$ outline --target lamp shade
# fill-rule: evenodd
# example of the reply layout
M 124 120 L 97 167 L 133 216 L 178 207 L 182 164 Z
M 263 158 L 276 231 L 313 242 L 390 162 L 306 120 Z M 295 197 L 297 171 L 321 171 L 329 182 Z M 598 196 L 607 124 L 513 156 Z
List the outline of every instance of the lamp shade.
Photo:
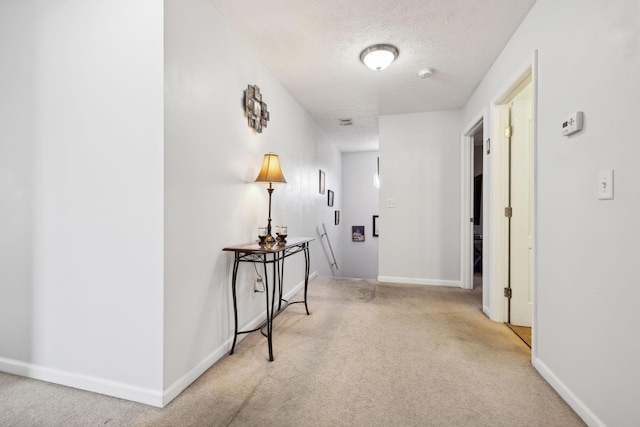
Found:
M 367 67 L 373 70 L 378 71 L 385 69 L 397 58 L 399 53 L 397 48 L 394 46 L 386 44 L 380 44 L 378 45 L 370 46 L 361 52 L 360 59 Z
M 263 164 L 258 176 L 255 181 L 259 183 L 287 183 L 282 173 L 279 160 L 279 156 L 273 153 L 269 153 L 264 155 Z

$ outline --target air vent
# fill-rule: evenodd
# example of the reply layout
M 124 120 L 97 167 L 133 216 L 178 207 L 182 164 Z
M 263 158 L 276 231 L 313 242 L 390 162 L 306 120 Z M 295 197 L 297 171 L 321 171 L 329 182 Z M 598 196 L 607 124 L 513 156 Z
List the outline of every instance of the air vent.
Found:
M 339 125 L 342 126 L 349 126 L 353 125 L 352 119 L 350 118 L 346 118 L 348 119 L 339 119 Z

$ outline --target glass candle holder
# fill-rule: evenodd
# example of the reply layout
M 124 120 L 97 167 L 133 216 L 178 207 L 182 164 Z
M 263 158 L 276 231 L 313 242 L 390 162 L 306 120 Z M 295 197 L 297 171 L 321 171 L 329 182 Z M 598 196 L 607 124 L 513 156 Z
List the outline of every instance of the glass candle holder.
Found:
M 288 230 L 287 231 L 287 226 L 278 226 L 277 229 L 277 236 L 278 234 L 277 241 L 280 243 L 286 243 L 286 239 Z
M 267 231 L 267 227 L 258 227 L 258 231 L 259 243 L 261 244 L 265 244 L 266 242 Z

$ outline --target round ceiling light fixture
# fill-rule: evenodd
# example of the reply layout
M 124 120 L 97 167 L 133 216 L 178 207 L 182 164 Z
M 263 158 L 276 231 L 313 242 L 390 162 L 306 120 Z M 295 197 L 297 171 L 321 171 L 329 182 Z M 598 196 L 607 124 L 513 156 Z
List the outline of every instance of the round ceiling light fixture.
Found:
M 380 71 L 386 68 L 398 57 L 399 53 L 398 49 L 395 46 L 387 44 L 378 44 L 365 48 L 360 55 L 360 60 L 369 68 L 375 71 Z

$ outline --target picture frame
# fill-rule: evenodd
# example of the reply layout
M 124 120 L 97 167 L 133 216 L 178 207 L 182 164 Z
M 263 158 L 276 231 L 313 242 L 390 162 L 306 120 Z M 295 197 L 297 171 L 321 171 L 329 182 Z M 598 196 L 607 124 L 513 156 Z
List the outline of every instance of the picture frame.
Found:
M 325 173 L 323 170 L 319 170 L 319 193 L 324 195 L 325 193 Z
M 340 219 L 340 212 L 339 210 L 335 210 L 334 215 L 334 221 L 335 225 L 339 225 Z
M 249 85 L 245 91 L 244 103 L 245 113 L 248 120 L 248 125 L 258 133 L 262 133 L 262 130 L 267 127 L 267 124 L 270 118 L 270 114 L 267 110 L 267 104 L 262 101 L 262 95 L 258 86 L 256 85 Z
M 334 203 L 334 193 L 332 190 L 328 190 L 328 205 L 329 207 L 333 207 Z
M 379 215 L 373 215 L 373 222 L 372 226 L 373 230 L 372 231 L 374 237 L 379 237 L 379 229 L 378 231 L 379 224 L 378 226 L 379 223 L 378 218 L 379 220 Z
M 355 242 L 364 242 L 365 240 L 365 227 L 364 225 L 361 225 L 357 226 L 352 226 L 352 241 Z

